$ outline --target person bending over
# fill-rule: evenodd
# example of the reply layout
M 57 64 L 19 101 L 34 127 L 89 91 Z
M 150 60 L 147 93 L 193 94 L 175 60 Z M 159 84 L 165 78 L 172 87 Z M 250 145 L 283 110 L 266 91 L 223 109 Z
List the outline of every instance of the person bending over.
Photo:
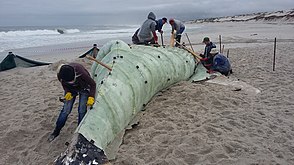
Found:
M 167 22 L 167 18 L 163 17 L 162 19 L 158 19 L 156 22 L 156 30 L 160 33 L 162 34 L 163 33 L 162 29 L 164 24 Z
M 177 44 L 181 42 L 181 36 L 185 29 L 185 25 L 180 21 L 172 18 L 169 21 L 169 22 L 172 28 L 172 34 L 174 34 L 174 30 L 176 30 L 176 37 L 175 35 L 176 41 L 179 42 L 175 44 L 176 48 L 177 46 L 178 48 L 179 44 Z
M 59 66 L 57 76 L 58 79 L 61 83 L 65 93 L 64 100 L 64 104 L 59 114 L 56 124 L 55 128 L 52 134 L 49 136 L 48 141 L 53 141 L 59 134 L 61 130 L 65 124 L 69 114 L 71 113 L 73 105 L 76 99 L 77 95 L 79 95 L 78 118 L 78 124 L 81 122 L 87 111 L 87 106 L 92 106 L 95 100 L 94 100 L 96 89 L 96 83 L 91 77 L 89 73 L 81 64 L 75 63 L 71 63 L 69 64 L 63 64 Z
M 147 19 L 142 25 L 136 32 L 135 35 L 137 32 L 137 37 L 139 42 L 133 44 L 147 44 L 145 45 L 152 44 L 157 44 L 158 42 L 158 38 L 156 34 L 156 17 L 154 13 L 152 12 L 151 11 L 148 15 Z

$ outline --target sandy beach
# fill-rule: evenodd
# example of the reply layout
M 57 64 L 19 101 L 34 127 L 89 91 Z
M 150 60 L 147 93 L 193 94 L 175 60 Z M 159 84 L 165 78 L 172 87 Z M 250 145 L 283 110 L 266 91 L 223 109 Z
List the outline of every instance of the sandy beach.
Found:
M 133 129 L 126 132 L 116 160 L 112 160 L 112 164 L 184 164 L 190 165 L 195 164 L 294 164 L 294 105 L 293 101 L 294 79 L 293 69 L 294 57 L 294 24 L 278 23 L 273 24 L 257 22 L 228 23 L 214 23 L 190 24 L 186 27 L 205 26 L 204 30 L 197 30 L 197 28 L 187 32 L 196 52 L 202 52 L 204 47 L 201 43 L 203 37 L 208 36 L 217 44 L 219 35 L 222 35 L 222 40 L 225 45 L 225 51 L 230 50 L 229 58 L 233 68 L 233 75 L 224 79 L 238 80 L 261 90 L 259 94 L 249 92 L 244 88 L 238 91 L 233 87 L 204 82 L 199 83 L 181 82 L 157 94 L 139 115 L 140 121 L 139 125 Z M 34 57 L 39 60 L 55 62 L 52 65 L 32 68 L 17 68 L 0 73 L 0 100 L 1 104 L 0 113 L 1 118 L 0 123 L 0 143 L 1 153 L 0 164 L 51 164 L 66 148 L 65 143 L 70 141 L 77 125 L 77 103 L 59 137 L 51 143 L 47 142 L 47 138 L 53 129 L 62 104 L 58 99 L 63 93 L 62 88 L 56 77 L 56 69 L 59 63 L 73 61 L 81 63 L 89 69 L 91 66 L 88 61 L 75 58 L 88 49 L 84 48 L 78 51 L 55 51 L 49 54 L 38 56 L 38 52 Z M 277 47 L 276 70 L 272 72 L 273 44 L 274 36 L 278 39 Z M 164 33 L 165 43 L 169 43 L 168 34 Z M 38 48 L 29 48 L 24 51 L 31 51 Z M 183 35 L 183 41 L 187 44 L 187 40 Z

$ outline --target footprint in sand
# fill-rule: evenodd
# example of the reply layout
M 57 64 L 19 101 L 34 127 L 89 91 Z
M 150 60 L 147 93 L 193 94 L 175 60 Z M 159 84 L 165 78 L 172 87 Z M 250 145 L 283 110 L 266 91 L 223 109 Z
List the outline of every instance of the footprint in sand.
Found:
M 208 148 L 204 148 L 204 149 L 199 151 L 198 154 L 205 155 L 206 155 L 212 152 L 213 150 L 213 148 L 211 147 L 206 147 Z

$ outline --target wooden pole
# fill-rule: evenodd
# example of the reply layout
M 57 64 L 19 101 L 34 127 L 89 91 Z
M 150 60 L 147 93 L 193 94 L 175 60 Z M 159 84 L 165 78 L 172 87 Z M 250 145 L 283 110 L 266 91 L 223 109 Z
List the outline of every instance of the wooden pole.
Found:
M 187 33 L 185 33 L 185 34 L 190 45 L 192 51 L 195 52 L 189 38 Z
M 170 42 L 170 46 L 173 47 L 174 47 L 175 38 L 174 38 L 176 31 L 175 33 L 175 29 L 171 34 Z
M 227 58 L 229 58 L 229 48 L 227 51 Z
M 274 40 L 274 51 L 273 64 L 273 71 L 275 71 L 275 65 L 276 51 L 276 37 Z
M 198 62 L 201 61 L 199 60 L 203 58 L 202 57 L 191 50 L 185 46 L 184 46 L 177 41 L 175 39 L 175 42 L 181 46 L 195 57 Z
M 222 51 L 221 53 L 224 53 L 224 46 L 223 44 Z
M 221 52 L 222 52 L 221 45 L 221 35 L 219 35 L 219 41 L 220 49 L 219 47 L 220 51 Z
M 86 59 L 87 58 L 93 61 L 94 61 L 99 64 L 106 68 L 110 71 L 112 71 L 112 68 L 101 62 L 97 60 L 91 56 L 90 55 L 86 55 Z

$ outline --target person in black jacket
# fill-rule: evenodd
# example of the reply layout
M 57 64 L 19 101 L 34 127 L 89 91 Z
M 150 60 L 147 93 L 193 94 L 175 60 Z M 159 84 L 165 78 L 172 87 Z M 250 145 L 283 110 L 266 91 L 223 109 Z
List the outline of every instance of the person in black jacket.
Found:
M 205 47 L 204 54 L 200 54 L 200 55 L 203 59 L 202 60 L 204 66 L 208 69 L 210 69 L 210 68 L 212 65 L 213 61 L 213 57 L 211 53 L 211 50 L 214 48 L 216 48 L 216 45 L 210 41 L 211 40 L 207 37 L 206 36 L 203 40 L 203 42 L 205 45 Z

